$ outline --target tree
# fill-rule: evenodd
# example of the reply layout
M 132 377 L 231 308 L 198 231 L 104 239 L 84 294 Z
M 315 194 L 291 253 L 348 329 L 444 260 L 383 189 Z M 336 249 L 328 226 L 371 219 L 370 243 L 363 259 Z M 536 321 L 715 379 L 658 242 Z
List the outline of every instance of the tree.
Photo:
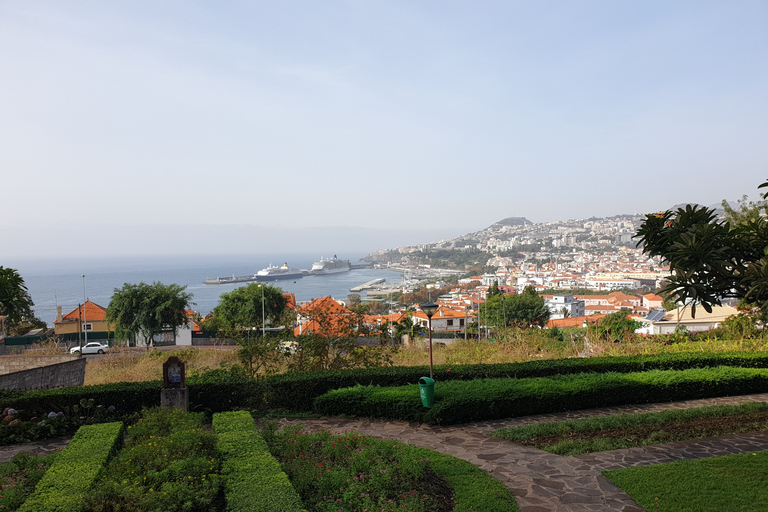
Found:
M 335 370 L 349 368 L 367 368 L 391 364 L 391 356 L 397 349 L 389 343 L 389 335 L 379 327 L 372 329 L 364 324 L 362 316 L 338 304 L 329 297 L 321 299 L 317 299 L 301 308 L 299 312 L 305 319 L 302 334 L 296 336 L 296 349 L 290 358 L 289 367 L 290 371 L 304 371 Z M 360 344 L 363 335 L 368 335 L 368 341 L 375 336 L 374 346 Z
M 234 339 L 240 347 L 238 358 L 250 376 L 255 377 L 261 372 L 269 374 L 275 369 L 282 354 L 280 338 L 260 335 L 260 329 L 268 325 L 286 326 L 289 322 L 286 315 L 287 300 L 282 294 L 282 289 L 268 285 L 252 283 L 221 295 L 219 303 L 214 309 L 212 318 L 209 322 L 221 335 Z
M 8 316 L 7 320 L 9 324 L 19 323 L 31 320 L 35 318 L 32 309 L 34 305 L 23 279 L 16 269 L 0 267 L 0 316 Z
M 142 281 L 138 284 L 125 283 L 121 289 L 115 289 L 107 310 L 107 319 L 115 328 L 116 335 L 127 339 L 132 343 L 136 344 L 140 341 L 145 344 L 148 350 L 152 344 L 154 337 L 165 332 L 172 331 L 175 338 L 177 328 L 187 323 L 186 309 L 190 306 L 192 294 L 185 292 L 186 287 L 175 284 L 166 285 L 160 282 L 147 284 Z
M 496 326 L 505 327 L 512 326 L 527 328 L 537 326 L 541 327 L 545 326 L 550 316 L 550 311 L 544 299 L 540 297 L 533 287 L 528 287 L 519 295 L 506 295 L 502 294 L 489 297 L 483 307 L 483 320 Z
M 718 219 L 713 209 L 688 204 L 686 207 L 647 215 L 636 236 L 648 255 L 660 257 L 668 263 L 673 274 L 668 283 L 661 291 L 676 301 L 691 306 L 691 314 L 695 317 L 696 306 L 700 305 L 710 313 L 713 305 L 720 305 L 723 298 L 738 298 L 756 306 L 764 315 L 768 314 L 768 226 L 766 218 L 758 211 L 754 213 L 742 209 L 724 220 Z M 768 186 L 768 181 L 759 187 Z M 756 205 L 757 210 L 763 207 Z

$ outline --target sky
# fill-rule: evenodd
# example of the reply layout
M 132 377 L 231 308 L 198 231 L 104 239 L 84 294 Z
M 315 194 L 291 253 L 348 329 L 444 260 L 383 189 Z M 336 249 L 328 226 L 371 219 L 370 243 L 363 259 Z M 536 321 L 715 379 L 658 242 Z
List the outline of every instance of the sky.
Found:
M 88 256 L 305 251 L 364 251 L 438 240 L 480 230 L 506 217 L 517 216 L 536 222 L 659 211 L 684 202 L 711 204 L 757 194 L 757 186 L 768 178 L 768 1 L 752 1 L 444 1 L 290 1 L 0 0 L 0 259 Z

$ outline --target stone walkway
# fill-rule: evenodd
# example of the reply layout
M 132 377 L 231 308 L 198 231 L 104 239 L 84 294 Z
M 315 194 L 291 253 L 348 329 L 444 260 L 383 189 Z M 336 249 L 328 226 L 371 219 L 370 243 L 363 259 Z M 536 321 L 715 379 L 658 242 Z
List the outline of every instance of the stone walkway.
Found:
M 595 453 L 569 457 L 564 457 L 492 437 L 490 433 L 499 428 L 549 421 L 581 418 L 613 414 L 646 412 L 714 405 L 729 405 L 755 401 L 768 402 L 768 393 L 761 394 L 677 402 L 604 408 L 490 421 L 446 427 L 422 425 L 406 422 L 327 417 L 281 421 L 302 424 L 309 429 L 328 428 L 335 432 L 354 431 L 380 438 L 399 440 L 461 458 L 483 469 L 504 483 L 514 493 L 521 512 L 563 511 L 567 512 L 605 511 L 639 512 L 643 510 L 625 493 L 599 473 L 606 470 L 754 451 L 768 450 L 768 433 L 743 434 Z M 71 437 L 60 437 L 26 444 L 0 447 L 0 463 L 7 462 L 17 451 L 32 451 L 44 455 L 68 445 Z
M 744 434 L 587 454 L 578 456 L 564 457 L 492 437 L 490 433 L 496 429 L 546 421 L 582 418 L 623 412 L 630 413 L 680 409 L 710 405 L 728 405 L 754 401 L 768 401 L 768 393 L 761 394 L 657 404 L 604 408 L 490 421 L 446 427 L 421 425 L 407 422 L 328 417 L 293 420 L 289 422 L 299 422 L 309 429 L 328 428 L 335 432 L 354 431 L 380 438 L 399 440 L 461 458 L 483 469 L 504 483 L 514 493 L 521 512 L 561 511 L 566 512 L 602 511 L 643 512 L 641 508 L 625 493 L 600 474 L 604 470 L 647 465 L 768 449 L 768 433 Z

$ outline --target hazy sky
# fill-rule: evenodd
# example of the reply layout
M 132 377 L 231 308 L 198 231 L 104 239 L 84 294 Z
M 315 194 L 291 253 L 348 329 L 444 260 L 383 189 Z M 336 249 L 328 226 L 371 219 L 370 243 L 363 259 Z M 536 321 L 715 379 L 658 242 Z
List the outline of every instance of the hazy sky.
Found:
M 77 1 L 0 0 L 0 265 L 4 257 L 154 253 L 298 250 L 311 243 L 340 248 L 394 246 L 477 231 L 507 216 L 524 216 L 535 222 L 660 210 L 688 200 L 708 204 L 755 194 L 768 175 L 768 7 L 767 1 L 402 1 Z

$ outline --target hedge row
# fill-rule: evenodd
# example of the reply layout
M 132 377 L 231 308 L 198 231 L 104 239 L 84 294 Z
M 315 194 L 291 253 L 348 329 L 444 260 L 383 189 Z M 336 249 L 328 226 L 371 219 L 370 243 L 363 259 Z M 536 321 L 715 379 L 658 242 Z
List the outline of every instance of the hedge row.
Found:
M 222 453 L 223 461 L 222 475 L 225 479 L 226 510 L 231 512 L 248 511 L 271 511 L 300 512 L 304 511 L 301 501 L 285 473 L 281 469 L 278 462 L 271 455 L 250 414 L 241 411 L 213 414 L 213 429 L 217 436 L 217 449 Z
M 211 413 L 240 408 L 257 410 L 282 408 L 297 411 L 311 411 L 315 398 L 332 390 L 356 385 L 399 386 L 417 382 L 419 378 L 430 374 L 428 367 L 397 367 L 285 374 L 259 380 L 237 377 L 217 370 L 203 376 L 188 379 L 190 410 Z M 541 360 L 518 363 L 435 366 L 434 371 L 436 381 L 463 381 L 486 378 L 527 378 L 586 373 L 628 373 L 652 370 L 678 370 L 719 366 L 754 368 L 768 368 L 768 352 L 735 352 L 731 353 L 683 353 L 658 355 Z M 0 393 L 0 408 L 11 407 L 43 415 L 53 411 L 57 412 L 78 404 L 82 398 L 92 398 L 96 404 L 106 407 L 115 406 L 119 415 L 129 414 L 160 405 L 161 381 L 135 383 L 122 383 L 32 391 L 20 395 L 16 392 L 10 394 Z
M 614 373 L 565 375 L 523 379 L 485 379 L 468 382 L 437 382 L 435 386 L 435 404 L 430 410 L 421 406 L 418 384 L 396 387 L 360 386 L 332 391 L 315 399 L 315 411 L 327 415 L 347 415 L 411 421 L 444 425 L 624 404 L 661 402 L 764 392 L 768 391 L 768 369 L 719 367 L 714 368 L 679 370 L 653 370 L 637 373 Z
M 444 381 L 505 378 L 526 378 L 585 373 L 630 373 L 651 370 L 678 370 L 722 366 L 753 368 L 768 368 L 768 352 L 696 353 L 685 353 L 613 357 L 575 358 L 551 360 L 540 360 L 517 363 L 458 365 L 442 365 L 433 367 L 435 379 L 440 382 Z M 353 370 L 283 374 L 265 380 L 263 407 L 305 411 L 312 410 L 314 399 L 328 391 L 357 385 L 398 386 L 417 383 L 420 377 L 429 376 L 429 366 L 411 367 L 390 367 Z
M 105 407 L 114 406 L 119 414 L 130 414 L 148 408 L 160 406 L 161 381 L 118 383 L 30 391 L 21 395 L 15 395 L 10 399 L 0 396 L 0 405 L 44 415 L 50 412 L 57 412 L 79 404 L 81 399 L 93 399 L 94 403 Z M 216 376 L 218 377 L 189 379 L 187 383 L 191 411 L 211 413 L 230 410 L 236 407 L 260 408 L 261 404 L 262 388 L 259 381 L 245 378 Z
M 34 492 L 19 509 L 20 512 L 75 512 L 83 510 L 86 494 L 102 467 L 121 447 L 123 439 L 123 422 L 115 422 L 84 426 L 79 429 L 69 444 L 59 455 L 36 487 Z

